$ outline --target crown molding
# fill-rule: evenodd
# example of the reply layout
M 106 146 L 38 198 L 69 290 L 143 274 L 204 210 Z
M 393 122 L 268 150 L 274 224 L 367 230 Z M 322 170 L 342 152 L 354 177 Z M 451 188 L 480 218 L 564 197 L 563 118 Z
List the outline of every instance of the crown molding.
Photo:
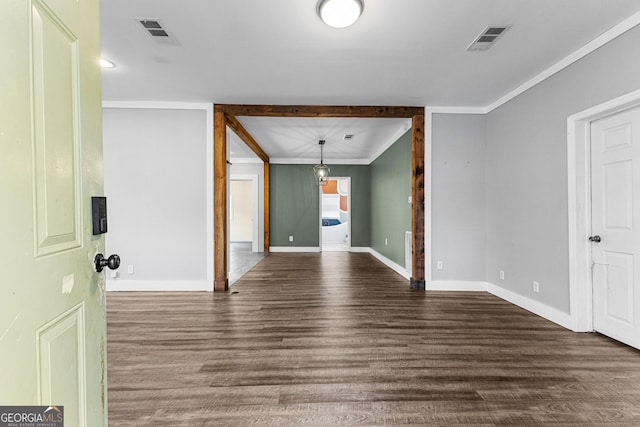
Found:
M 581 48 L 572 53 L 507 94 L 498 99 L 486 107 L 486 113 L 491 112 L 545 80 L 559 72 L 603 46 L 626 32 L 640 24 L 640 12 L 637 12 L 593 40 Z

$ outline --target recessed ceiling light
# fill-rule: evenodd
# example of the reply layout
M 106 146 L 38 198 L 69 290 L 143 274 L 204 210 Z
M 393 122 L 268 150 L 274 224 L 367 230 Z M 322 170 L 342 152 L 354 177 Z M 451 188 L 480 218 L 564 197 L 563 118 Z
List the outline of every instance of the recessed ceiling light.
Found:
M 335 28 L 344 28 L 349 26 L 356 22 L 362 13 L 364 8 L 363 0 L 320 0 L 318 4 L 318 13 L 321 19 L 328 25 Z
M 115 63 L 103 58 L 100 58 L 100 66 L 103 68 L 114 68 L 116 67 Z

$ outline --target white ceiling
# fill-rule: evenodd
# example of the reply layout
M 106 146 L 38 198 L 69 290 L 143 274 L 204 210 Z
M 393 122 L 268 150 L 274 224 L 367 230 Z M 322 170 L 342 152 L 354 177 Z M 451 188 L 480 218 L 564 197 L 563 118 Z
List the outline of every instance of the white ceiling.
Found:
M 265 117 L 238 117 L 239 121 L 252 136 L 259 135 L 259 143 L 270 158 L 271 163 L 285 163 L 294 161 L 298 163 L 318 163 L 320 156 L 319 140 L 325 140 L 324 159 L 328 163 L 368 164 L 378 156 L 411 127 L 411 119 L 371 118 L 287 118 Z M 233 142 L 230 144 L 231 158 L 253 157 L 250 151 L 236 136 L 232 135 Z M 343 138 L 346 134 L 355 135 L 350 141 Z
M 103 99 L 113 101 L 176 101 L 266 104 L 447 106 L 485 107 L 532 78 L 640 10 L 639 0 L 366 0 L 364 13 L 356 24 L 346 29 L 334 29 L 324 24 L 316 14 L 317 0 L 102 0 L 101 5 L 102 55 L 116 63 L 117 68 L 103 71 Z M 309 145 L 322 135 L 340 127 L 336 121 L 330 121 L 321 129 L 315 119 L 286 122 L 287 136 L 276 140 L 282 129 L 272 129 L 265 118 L 248 118 L 241 123 L 261 134 L 252 134 L 270 156 L 310 155 Z M 467 52 L 466 48 L 487 25 L 512 25 L 511 29 L 487 52 Z M 150 38 L 135 18 L 158 18 L 173 38 L 173 43 L 162 43 Z M 342 147 L 343 156 L 352 155 L 349 147 Z M 339 131 L 362 123 L 355 121 Z M 357 158 L 368 158 L 369 154 L 362 152 Z M 303 145 L 290 146 L 295 140 Z

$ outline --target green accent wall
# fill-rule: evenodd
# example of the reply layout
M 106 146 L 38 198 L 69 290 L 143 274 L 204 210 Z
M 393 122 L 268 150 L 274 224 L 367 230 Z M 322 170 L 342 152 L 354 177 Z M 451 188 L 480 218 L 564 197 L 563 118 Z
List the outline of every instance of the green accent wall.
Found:
M 319 189 L 315 182 L 312 169 L 313 165 L 270 164 L 270 245 L 276 246 L 319 247 Z M 370 238 L 370 169 L 369 165 L 330 165 L 332 177 L 351 177 L 351 189 L 352 229 L 351 246 L 356 247 L 370 247 Z M 294 235 L 294 242 L 289 242 L 289 235 Z
M 411 192 L 411 131 L 408 131 L 384 153 L 370 165 L 330 165 L 332 177 L 351 177 L 351 185 L 352 232 L 351 241 L 352 247 L 370 247 L 386 257 L 402 266 L 404 265 L 404 247 L 405 231 L 411 231 L 411 205 L 407 202 Z M 270 164 L 270 245 L 276 247 L 290 246 L 295 247 L 319 247 L 319 189 L 315 182 L 312 171 L 313 165 Z M 288 242 L 291 235 L 295 236 L 293 242 Z M 383 243 L 386 237 L 389 244 Z
M 412 134 L 410 129 L 394 144 L 371 164 L 371 228 L 370 237 L 371 247 L 378 252 L 401 266 L 405 266 L 405 251 L 404 244 L 406 231 L 411 231 L 411 206 L 408 202 L 408 198 L 411 194 L 411 152 Z M 384 244 L 387 237 L 387 245 Z
M 314 178 L 312 169 L 313 165 L 296 165 L 270 164 L 270 246 L 319 247 L 319 190 Z M 294 241 L 289 243 L 289 236 L 294 235 Z

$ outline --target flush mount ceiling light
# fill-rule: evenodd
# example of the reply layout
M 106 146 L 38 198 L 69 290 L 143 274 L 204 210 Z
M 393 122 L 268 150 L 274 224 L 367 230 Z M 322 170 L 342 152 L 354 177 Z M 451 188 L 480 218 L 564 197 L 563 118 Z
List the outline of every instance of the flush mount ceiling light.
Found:
M 102 58 L 100 58 L 100 66 L 103 68 L 115 68 L 116 66 L 114 63 L 106 59 Z
M 317 10 L 319 15 L 323 22 L 332 27 L 337 28 L 345 28 L 355 23 L 362 13 L 364 8 L 363 0 L 319 0 Z
M 316 181 L 318 185 L 327 185 L 327 179 L 330 173 L 330 168 L 323 163 L 323 147 L 325 143 L 325 140 L 320 140 L 319 143 L 321 151 L 321 159 L 320 164 L 318 164 L 313 167 L 313 171 Z

